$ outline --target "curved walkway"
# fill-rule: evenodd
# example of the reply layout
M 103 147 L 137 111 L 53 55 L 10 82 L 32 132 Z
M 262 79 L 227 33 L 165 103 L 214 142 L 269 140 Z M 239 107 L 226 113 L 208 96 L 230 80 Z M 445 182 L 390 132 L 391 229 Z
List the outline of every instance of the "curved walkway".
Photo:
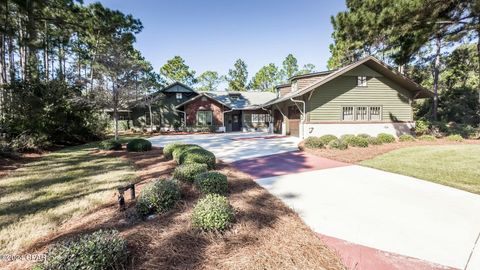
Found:
M 222 160 L 232 163 L 236 168 L 249 174 L 261 185 L 296 210 L 308 225 L 322 237 L 327 244 L 338 251 L 350 269 L 373 269 L 377 270 L 402 269 L 480 269 L 480 248 L 474 249 L 480 232 L 480 196 L 418 179 L 318 157 L 297 151 L 298 139 L 294 138 L 255 133 L 229 133 L 221 134 L 174 136 L 159 136 L 150 139 L 154 145 L 161 146 L 173 141 L 180 141 L 199 144 L 213 152 Z

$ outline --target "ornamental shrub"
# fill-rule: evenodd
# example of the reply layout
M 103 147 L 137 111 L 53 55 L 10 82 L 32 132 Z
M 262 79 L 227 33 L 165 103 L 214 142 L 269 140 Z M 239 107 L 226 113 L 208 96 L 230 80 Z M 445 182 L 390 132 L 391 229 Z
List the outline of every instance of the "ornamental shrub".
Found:
M 175 160 L 177 164 L 181 164 L 180 159 L 180 158 L 185 151 L 195 149 L 204 149 L 198 145 L 192 144 L 183 144 L 175 147 L 174 148 L 172 152 L 172 156 L 174 160 Z
M 340 138 L 340 140 L 344 141 L 345 143 L 350 144 L 350 140 L 356 137 L 355 135 L 351 134 L 344 134 L 346 135 L 342 135 Z
M 196 187 L 203 193 L 208 194 L 212 193 L 219 194 L 223 194 L 227 193 L 228 185 L 227 176 L 221 173 L 217 172 L 204 172 L 195 176 L 194 182 Z
M 202 148 L 197 149 L 197 148 L 193 149 L 189 149 L 185 151 L 180 155 L 179 159 L 179 163 L 181 164 L 196 163 L 200 163 L 205 164 L 207 165 L 209 169 L 213 169 L 215 167 L 216 159 L 215 155 L 211 152 Z
M 422 141 L 434 141 L 437 139 L 434 136 L 430 135 L 421 135 L 423 136 L 419 136 L 418 139 Z
M 452 134 L 454 135 L 450 135 L 445 138 L 450 141 L 461 142 L 464 140 L 462 136 L 457 134 Z
M 227 229 L 233 221 L 234 217 L 234 212 L 228 201 L 226 197 L 216 194 L 207 194 L 204 198 L 200 199 L 193 209 L 192 218 L 192 225 L 197 228 L 201 229 L 205 231 L 219 231 Z
M 368 139 L 368 138 L 373 137 L 368 134 L 362 133 L 360 134 L 358 134 L 357 137 L 360 137 Z
M 424 119 L 420 119 L 416 121 L 415 126 L 415 133 L 418 135 L 424 135 L 428 133 L 429 133 L 431 124 L 428 120 Z
M 193 182 L 197 174 L 203 173 L 208 171 L 208 167 L 207 164 L 197 163 L 185 163 L 187 164 L 180 165 L 176 167 L 173 173 L 173 178 L 176 179 L 183 181 L 189 182 Z
M 146 185 L 141 192 L 137 200 L 136 205 L 137 212 L 142 216 L 146 216 L 153 213 L 158 212 L 165 212 L 171 209 L 176 203 L 180 198 L 181 195 L 179 186 L 177 181 L 173 180 L 166 180 L 160 179 Z
M 369 144 L 372 145 L 379 145 L 383 144 L 381 140 L 377 137 L 370 137 L 366 138 Z
M 127 144 L 127 151 L 135 152 L 139 152 L 148 151 L 152 149 L 152 145 L 151 142 L 145 139 L 141 138 L 131 139 Z
M 322 140 L 318 137 L 313 136 L 305 139 L 304 144 L 306 148 L 315 149 L 320 148 L 324 148 L 324 144 Z
M 358 137 L 354 137 L 350 139 L 348 144 L 355 147 L 368 147 L 368 140 L 366 138 Z
M 335 139 L 335 140 L 330 141 L 328 145 L 331 148 L 342 150 L 344 150 L 348 148 L 348 144 L 343 141 L 339 139 Z
M 396 141 L 395 136 L 394 136 L 390 134 L 385 133 L 381 133 L 377 135 L 377 138 L 383 143 L 392 143 Z
M 121 150 L 122 148 L 122 144 L 119 142 L 115 140 L 105 140 L 99 143 L 99 148 L 105 150 Z
M 183 143 L 176 142 L 168 144 L 163 148 L 163 154 L 165 158 L 170 160 L 171 159 L 173 158 L 173 154 L 172 156 L 174 150 L 183 145 L 186 145 Z
M 328 135 L 324 135 L 320 137 L 320 141 L 324 144 L 322 145 L 327 145 L 332 141 L 338 139 L 335 135 L 327 134 Z
M 412 135 L 406 134 L 402 134 L 404 135 L 399 136 L 399 141 L 402 142 L 411 142 L 415 141 L 415 139 Z
M 127 241 L 115 230 L 100 230 L 89 234 L 54 245 L 48 252 L 45 261 L 37 266 L 35 269 L 83 269 L 96 270 L 125 269 L 128 254 L 127 245 Z

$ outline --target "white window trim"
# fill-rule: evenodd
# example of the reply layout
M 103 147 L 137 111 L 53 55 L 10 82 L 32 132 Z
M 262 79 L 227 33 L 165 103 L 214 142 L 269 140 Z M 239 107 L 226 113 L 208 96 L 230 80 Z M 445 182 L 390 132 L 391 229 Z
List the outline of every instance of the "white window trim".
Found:
M 340 120 L 342 121 L 349 122 L 353 121 L 357 122 L 368 122 L 383 121 L 383 106 L 381 105 L 343 105 L 341 106 L 340 115 Z M 358 120 L 357 117 L 357 111 L 359 107 L 366 107 L 367 109 L 367 119 L 365 120 Z M 344 108 L 346 108 L 347 107 L 353 107 L 353 119 L 349 120 L 345 120 L 344 117 Z M 379 107 L 379 119 L 372 120 L 371 117 L 371 108 L 373 107 Z
M 179 100 L 183 98 L 183 94 L 181 93 L 176 93 L 176 99 Z
M 213 124 L 213 111 L 209 110 L 198 110 L 196 113 L 196 125 L 199 126 L 212 126 Z M 210 121 L 208 121 L 208 117 L 206 117 L 205 121 L 206 121 L 205 125 L 200 124 L 199 121 L 199 114 L 202 113 L 207 113 L 205 112 L 210 112 L 210 114 L 205 114 L 208 116 L 210 116 Z M 210 124 L 207 123 L 210 122 Z
M 357 76 L 357 86 L 360 87 L 367 87 L 368 85 L 368 80 L 367 76 Z

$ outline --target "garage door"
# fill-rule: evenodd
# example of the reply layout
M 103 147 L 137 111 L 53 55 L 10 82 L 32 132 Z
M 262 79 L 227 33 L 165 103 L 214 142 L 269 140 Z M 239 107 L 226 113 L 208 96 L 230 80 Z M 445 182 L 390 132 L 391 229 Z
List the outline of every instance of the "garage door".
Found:
M 300 117 L 300 112 L 297 106 L 289 106 L 288 109 L 288 135 L 293 136 L 299 137 Z

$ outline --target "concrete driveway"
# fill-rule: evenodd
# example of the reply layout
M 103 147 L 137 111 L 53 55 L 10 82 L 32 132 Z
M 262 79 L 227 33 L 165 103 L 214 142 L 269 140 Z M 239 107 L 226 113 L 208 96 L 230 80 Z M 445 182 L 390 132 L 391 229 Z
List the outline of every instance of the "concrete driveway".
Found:
M 377 270 L 398 269 L 480 269 L 480 247 L 474 248 L 480 232 L 480 196 L 418 179 L 359 166 L 347 164 L 318 157 L 297 151 L 298 138 L 272 136 L 257 133 L 249 134 L 228 134 L 175 136 L 158 136 L 150 139 L 154 145 L 161 146 L 174 141 L 181 141 L 198 144 L 213 152 L 221 159 L 248 173 L 262 186 L 278 197 L 295 210 L 313 230 L 317 232 L 331 248 L 336 249 L 350 269 L 373 269 Z

